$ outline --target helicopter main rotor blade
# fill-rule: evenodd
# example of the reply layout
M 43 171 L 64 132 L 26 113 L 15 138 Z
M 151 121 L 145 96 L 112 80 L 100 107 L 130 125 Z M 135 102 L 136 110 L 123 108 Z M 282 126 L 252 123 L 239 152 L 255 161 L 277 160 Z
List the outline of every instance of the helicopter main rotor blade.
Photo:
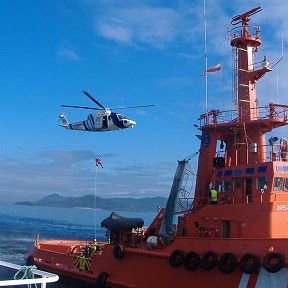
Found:
M 61 105 L 61 107 L 77 108 L 83 109 L 96 110 L 101 110 L 103 109 L 88 107 L 84 106 L 80 106 L 68 105 Z
M 104 109 L 105 111 L 106 108 L 99 102 L 91 96 L 88 92 L 84 91 L 82 92 L 88 97 L 95 103 L 100 107 Z
M 126 109 L 127 109 L 142 108 L 155 106 L 157 105 L 152 104 L 148 105 L 133 106 L 122 107 L 116 108 L 110 108 L 114 110 L 115 109 L 115 110 Z

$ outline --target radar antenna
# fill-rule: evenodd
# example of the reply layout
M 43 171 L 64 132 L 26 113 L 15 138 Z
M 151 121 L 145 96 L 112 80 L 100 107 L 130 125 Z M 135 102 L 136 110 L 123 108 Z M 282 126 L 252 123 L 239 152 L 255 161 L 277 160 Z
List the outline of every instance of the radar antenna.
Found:
M 261 11 L 263 9 L 260 6 L 255 8 L 254 8 L 240 15 L 234 16 L 232 19 L 231 23 L 232 25 L 236 25 L 240 23 L 247 24 L 250 20 L 250 18 L 249 17 Z

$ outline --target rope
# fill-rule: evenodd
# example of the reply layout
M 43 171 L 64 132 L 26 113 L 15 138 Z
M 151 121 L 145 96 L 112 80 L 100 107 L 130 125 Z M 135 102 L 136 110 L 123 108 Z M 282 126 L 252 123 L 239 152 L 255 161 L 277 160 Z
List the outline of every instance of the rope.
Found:
M 30 265 L 30 266 L 23 265 L 16 273 L 14 276 L 14 280 L 34 279 L 34 275 L 33 270 L 35 270 L 38 268 L 34 265 Z M 27 284 L 27 287 L 30 288 L 32 287 L 32 284 Z M 20 275 L 20 273 L 23 273 L 23 276 L 18 278 L 16 277 Z M 37 288 L 37 284 L 34 284 L 34 287 Z
M 96 167 L 95 175 L 94 188 L 94 239 L 97 239 L 96 224 L 96 198 L 97 192 L 96 194 L 97 188 L 97 177 L 98 167 Z

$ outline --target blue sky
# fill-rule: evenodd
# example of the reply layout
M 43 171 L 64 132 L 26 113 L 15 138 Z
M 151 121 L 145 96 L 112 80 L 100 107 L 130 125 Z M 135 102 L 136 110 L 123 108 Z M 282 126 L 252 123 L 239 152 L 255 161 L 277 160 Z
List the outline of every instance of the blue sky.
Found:
M 0 5 L 0 66 L 1 112 L 0 189 L 2 201 L 35 200 L 52 193 L 68 196 L 78 196 L 96 192 L 101 197 L 127 197 L 168 196 L 178 161 L 198 151 L 199 141 L 195 136 L 198 116 L 205 111 L 204 77 L 200 76 L 205 69 L 203 0 L 190 1 L 114 0 L 45 0 L 1 0 Z M 281 39 L 283 34 L 285 52 L 287 46 L 288 26 L 287 18 L 288 4 L 283 0 L 242 1 L 206 0 L 208 65 L 222 64 L 222 71 L 208 75 L 208 109 L 232 107 L 231 78 L 231 50 L 227 36 L 227 28 L 232 17 L 258 6 L 262 6 L 263 10 L 252 18 L 253 24 L 261 26 L 263 44 L 258 54 L 260 61 L 265 54 L 274 64 L 281 56 Z M 70 121 L 85 120 L 88 111 L 60 108 L 61 104 L 88 106 L 94 104 L 81 93 L 86 90 L 105 106 L 115 108 L 119 107 L 152 104 L 157 106 L 143 109 L 120 110 L 123 114 L 137 122 L 136 128 L 121 131 L 102 133 L 89 133 L 66 130 L 58 126 L 57 115 L 61 112 L 67 113 Z M 264 103 L 276 101 L 287 104 L 287 81 L 284 77 L 287 69 L 285 57 L 258 85 L 258 98 Z M 99 155 L 105 168 L 96 170 L 94 159 Z M 196 159 L 190 163 L 195 173 Z

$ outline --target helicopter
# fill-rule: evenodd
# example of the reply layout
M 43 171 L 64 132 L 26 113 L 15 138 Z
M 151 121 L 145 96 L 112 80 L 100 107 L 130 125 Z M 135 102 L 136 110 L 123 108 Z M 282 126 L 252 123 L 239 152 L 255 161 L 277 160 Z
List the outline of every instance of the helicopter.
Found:
M 61 121 L 58 125 L 67 129 L 71 130 L 75 130 L 95 132 L 104 132 L 109 131 L 122 130 L 128 128 L 132 128 L 136 125 L 136 121 L 129 119 L 123 115 L 118 113 L 115 113 L 109 108 L 104 107 L 101 103 L 94 98 L 86 91 L 82 91 L 87 97 L 101 108 L 96 108 L 83 106 L 67 105 L 61 105 L 61 107 L 76 108 L 93 110 L 97 110 L 99 111 L 88 115 L 86 120 L 80 121 L 79 122 L 69 123 L 67 117 L 64 113 L 59 114 L 58 116 Z M 156 105 L 145 105 L 143 106 L 136 106 L 116 108 L 119 110 L 120 109 L 136 108 L 154 106 Z

